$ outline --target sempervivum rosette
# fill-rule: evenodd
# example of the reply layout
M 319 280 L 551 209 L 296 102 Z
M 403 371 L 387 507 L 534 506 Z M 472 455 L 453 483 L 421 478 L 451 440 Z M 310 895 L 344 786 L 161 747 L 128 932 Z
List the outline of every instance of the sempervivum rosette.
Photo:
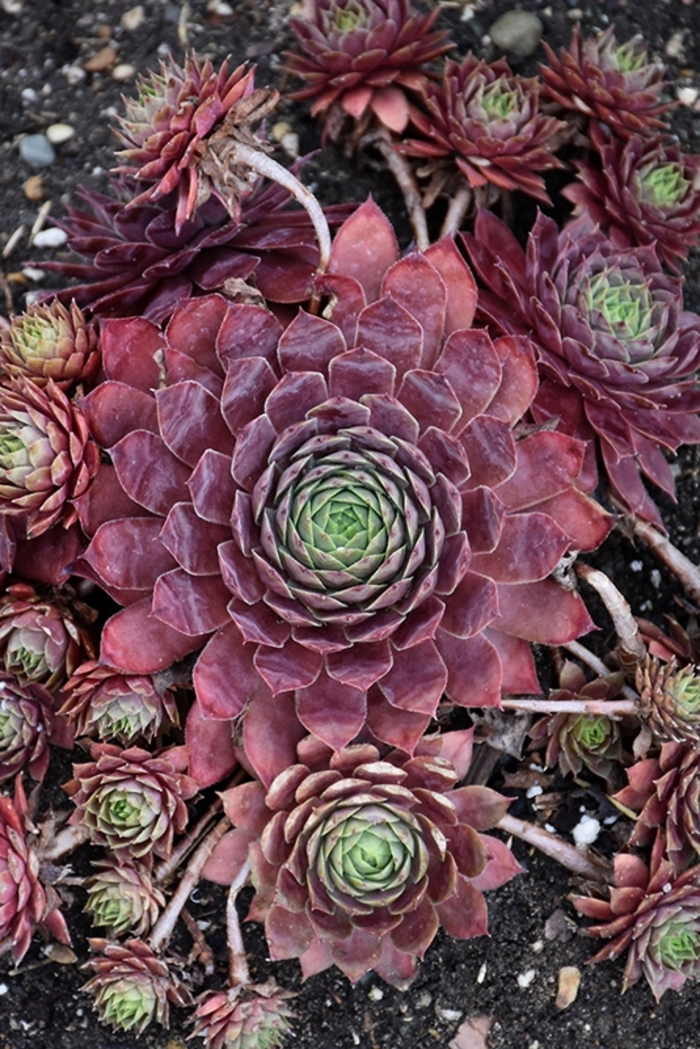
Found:
M 667 130 L 667 124 L 657 118 L 674 104 L 661 102 L 660 95 L 664 85 L 665 66 L 660 62 L 649 62 L 646 46 L 640 37 L 635 37 L 623 44 L 618 44 L 612 27 L 594 37 L 582 38 L 580 26 L 573 29 L 569 50 L 562 49 L 558 56 L 543 42 L 548 64 L 540 66 L 546 95 L 564 109 L 605 127 L 608 132 L 626 138 L 631 136 L 654 137 L 661 130 Z
M 670 742 L 663 745 L 658 756 L 639 761 L 626 770 L 629 784 L 614 796 L 621 805 L 639 814 L 630 838 L 630 844 L 645 846 L 652 843 L 660 827 L 667 857 L 681 870 L 700 853 L 700 750 L 692 745 Z
M 182 756 L 177 748 L 162 752 L 157 756 L 136 746 L 123 750 L 112 744 L 93 744 L 90 751 L 94 761 L 73 766 L 74 778 L 63 786 L 77 807 L 69 822 L 87 827 L 93 843 L 106 846 L 120 858 L 169 857 L 174 837 L 185 829 L 188 819 L 186 801 L 196 793 L 196 783 L 179 770 Z
M 226 813 L 236 828 L 221 840 L 204 871 L 205 877 L 226 882 L 226 857 L 239 857 L 247 840 L 255 893 L 248 918 L 263 921 L 272 958 L 299 957 L 305 977 L 335 964 L 354 982 L 371 969 L 396 986 L 406 986 L 441 924 L 454 938 L 469 938 L 487 933 L 487 913 L 483 891 L 503 884 L 521 870 L 505 843 L 480 833 L 498 824 L 509 802 L 490 788 L 478 786 L 455 787 L 470 763 L 472 730 L 421 739 L 411 760 L 396 750 L 383 755 L 371 744 L 354 744 L 335 753 L 311 736 L 299 742 L 297 762 L 277 774 L 267 789 L 257 781 L 232 788 L 222 794 Z
M 44 386 L 50 378 L 60 389 L 66 390 L 93 376 L 99 365 L 98 333 L 94 321 L 88 321 L 74 301 L 65 306 L 59 300 L 52 300 L 44 304 L 32 304 L 22 315 L 11 317 L 9 327 L 0 331 L 0 370 L 10 377 L 26 376 L 37 386 Z
M 668 493 L 674 494 L 674 478 L 662 450 L 700 442 L 700 387 L 695 376 L 700 362 L 700 318 L 683 310 L 681 281 L 664 273 L 652 246 L 618 249 L 584 214 L 560 231 L 552 220 L 539 214 L 524 252 L 508 227 L 491 213 L 480 212 L 473 234 L 463 234 L 472 262 L 487 288 L 479 298 L 480 311 L 498 332 L 529 332 L 537 347 L 542 380 L 531 410 L 539 423 L 558 421 L 558 429 L 590 441 L 588 470 L 592 484 L 596 475 L 596 451 L 614 494 L 631 509 L 664 528 L 657 507 L 641 481 L 640 472 Z
M 611 778 L 622 757 L 622 745 L 619 723 L 603 714 L 555 712 L 538 720 L 530 730 L 529 736 L 540 745 L 546 744 L 546 767 L 558 766 L 563 775 L 570 773 L 576 776 L 585 768 L 607 780 Z M 551 690 L 547 698 L 554 712 L 558 703 L 575 700 L 603 702 L 615 698 L 621 691 L 624 680 L 622 673 L 587 681 L 582 671 L 573 663 L 566 661 L 560 674 L 560 688 Z
M 207 991 L 198 1004 L 194 1018 L 195 1028 L 190 1038 L 199 1036 L 205 1039 L 206 1049 L 274 1049 L 281 1046 L 292 1029 L 289 1021 L 295 1017 L 286 1001 L 294 995 L 283 990 L 271 981 L 261 984 L 231 987 L 228 991 Z
M 19 963 L 28 950 L 34 930 L 38 926 L 48 931 L 64 944 L 70 944 L 70 937 L 63 916 L 56 906 L 55 893 L 45 889 L 40 880 L 40 861 L 36 851 L 29 839 L 29 827 L 27 800 L 21 782 L 21 777 L 16 777 L 14 800 L 0 792 L 0 955 L 10 949 L 15 962 Z
M 12 779 L 25 768 L 35 780 L 42 781 L 49 763 L 49 749 L 54 723 L 51 695 L 39 685 L 22 685 L 11 677 L 0 675 L 0 782 Z
M 561 166 L 553 153 L 554 137 L 564 125 L 558 121 L 539 112 L 539 83 L 536 77 L 528 79 L 513 75 L 505 59 L 490 63 L 478 59 L 470 52 L 461 63 L 447 60 L 442 85 L 426 84 L 421 93 L 421 106 L 410 106 L 411 121 L 425 138 L 421 139 L 404 139 L 397 148 L 401 152 L 427 159 L 435 158 L 433 165 L 435 176 L 445 179 L 456 166 L 472 187 L 480 187 L 489 182 L 501 189 L 523 191 L 540 200 L 549 201 L 544 182 L 538 172 Z
M 77 736 L 94 736 L 104 742 L 115 739 L 124 747 L 142 737 L 149 742 L 158 733 L 164 720 L 177 725 L 178 715 L 174 697 L 170 690 L 151 676 L 126 675 L 114 668 L 92 660 L 82 664 L 62 689 L 65 697 L 61 713 L 67 717 Z
M 314 99 L 311 114 L 324 114 L 336 102 L 343 112 L 358 120 L 369 110 L 386 126 L 397 132 L 403 131 L 408 121 L 408 102 L 403 90 L 420 88 L 426 78 L 424 65 L 453 47 L 445 31 L 431 29 L 439 14 L 437 9 L 425 15 L 413 12 L 407 0 L 306 0 L 304 7 L 305 18 L 289 20 L 304 54 L 286 53 L 286 70 L 304 79 L 308 85 L 290 94 L 291 99 Z
M 687 979 L 700 979 L 700 866 L 693 866 L 679 877 L 671 863 L 661 857 L 657 842 L 652 853 L 650 868 L 639 857 L 622 853 L 615 857 L 615 886 L 611 888 L 608 900 L 585 896 L 573 896 L 573 904 L 579 912 L 595 920 L 596 924 L 587 928 L 586 933 L 610 940 L 588 963 L 617 958 L 627 951 L 623 992 L 644 976 L 657 1000 L 668 990 L 681 990 Z
M 56 591 L 48 598 L 27 584 L 17 583 L 7 587 L 0 601 L 0 658 L 7 673 L 24 682 L 39 682 L 52 692 L 59 689 L 82 661 L 94 653 L 93 641 L 87 629 L 79 623 L 66 595 Z
M 164 960 L 156 956 L 147 944 L 139 939 L 131 939 L 122 944 L 95 937 L 89 941 L 95 956 L 86 965 L 96 973 L 81 989 L 94 995 L 94 1007 L 102 1021 L 116 1028 L 141 1034 L 153 1020 L 167 1027 L 170 1003 L 182 1006 L 191 1004 L 191 996 L 181 981 L 172 973 Z
M 165 903 L 165 897 L 153 881 L 149 870 L 144 864 L 123 862 L 109 859 L 92 863 L 97 872 L 86 881 L 88 895 L 84 909 L 91 917 L 93 925 L 104 927 L 112 937 L 130 932 L 132 936 L 141 937 L 154 925 Z
M 139 318 L 104 323 L 105 381 L 85 399 L 93 433 L 112 458 L 100 485 L 82 505 L 83 527 L 93 538 L 79 567 L 126 607 L 105 625 L 100 659 L 131 673 L 153 673 L 207 643 L 194 668 L 194 685 L 205 717 L 235 718 L 254 695 L 287 727 L 290 705 L 304 726 L 335 747 L 349 742 L 366 722 L 387 743 L 412 745 L 428 723 L 444 690 L 459 704 L 497 705 L 502 690 L 538 692 L 528 639 L 556 643 L 573 638 L 592 625 L 580 598 L 548 578 L 565 551 L 595 547 L 610 527 L 602 510 L 575 488 L 584 446 L 565 435 L 542 431 L 517 440 L 514 431 L 536 388 L 535 362 L 527 339 L 505 338 L 493 344 L 484 332 L 468 329 L 473 315 L 473 280 L 450 240 L 397 261 L 395 237 L 384 215 L 370 202 L 349 219 L 335 239 L 330 274 L 320 285 L 337 300 L 330 320 L 300 312 L 285 330 L 268 310 L 211 297 L 187 301 L 163 331 Z M 165 363 L 166 385 L 159 387 L 159 357 Z M 254 702 L 245 721 L 250 732 L 256 718 Z
M 120 129 L 117 133 L 126 148 L 119 154 L 125 161 L 117 170 L 133 175 L 147 185 L 134 199 L 134 203 L 144 203 L 177 191 L 176 234 L 211 191 L 197 166 L 198 149 L 203 140 L 222 124 L 238 104 L 249 98 L 254 92 L 254 71 L 241 66 L 229 74 L 227 59 L 216 72 L 208 58 L 202 64 L 195 54 L 189 54 L 182 68 L 170 57 L 167 63 L 161 63 L 161 74 L 152 73 L 138 82 L 138 98 L 126 100 L 126 117 L 119 117 Z
M 177 190 L 144 204 L 131 203 L 141 184 L 127 177 L 116 184 L 112 196 L 81 189 L 82 208 L 68 207 L 66 216 L 56 224 L 68 234 L 68 246 L 86 262 L 42 261 L 41 268 L 78 280 L 78 284 L 54 294 L 64 303 L 73 299 L 99 317 L 142 316 L 159 323 L 187 296 L 225 288 L 240 294 L 246 291 L 242 284 L 254 271 L 253 296 L 256 288 L 271 302 L 297 302 L 306 300 L 318 260 L 316 238 L 306 210 L 291 206 L 288 192 L 276 183 L 258 182 L 241 201 L 239 219 L 234 220 L 218 197 L 211 196 L 176 230 Z M 350 205 L 331 205 L 323 210 L 331 226 L 348 216 Z M 298 174 L 300 164 L 291 169 Z
M 99 451 L 90 439 L 86 422 L 79 407 L 70 401 L 51 379 L 42 389 L 27 378 L 22 377 L 0 388 L 0 511 L 17 519 L 17 527 L 25 531 L 28 539 L 39 536 L 61 520 L 67 528 L 76 518 L 74 500 L 86 491 L 99 466 Z
M 649 655 L 636 674 L 636 684 L 640 694 L 641 714 L 646 720 L 655 738 L 664 741 L 686 742 L 696 745 L 700 745 L 700 673 L 697 665 L 679 666 L 675 656 L 668 663 Z

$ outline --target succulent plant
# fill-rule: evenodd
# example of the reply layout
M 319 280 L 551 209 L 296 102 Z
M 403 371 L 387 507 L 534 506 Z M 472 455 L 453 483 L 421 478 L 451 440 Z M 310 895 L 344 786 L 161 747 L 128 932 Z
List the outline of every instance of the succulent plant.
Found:
M 209 196 L 210 188 L 200 176 L 198 165 L 200 144 L 243 103 L 254 93 L 254 70 L 240 66 L 229 75 L 227 59 L 216 73 L 209 58 L 202 63 L 195 54 L 185 56 L 184 67 L 180 67 L 172 57 L 161 63 L 161 73 L 139 78 L 137 99 L 126 99 L 126 116 L 119 118 L 120 128 L 117 133 L 126 148 L 117 155 L 124 159 L 117 171 L 131 175 L 147 185 L 133 199 L 134 204 L 147 203 L 177 190 L 175 228 L 176 236 L 198 206 Z
M 50 902 L 40 879 L 40 860 L 29 838 L 28 805 L 19 775 L 15 781 L 14 800 L 0 792 L 0 954 L 9 949 L 15 962 L 20 963 L 29 948 L 34 930 L 38 925 L 66 944 L 70 944 L 70 937 L 63 917 L 52 896 Z
M 91 660 L 80 665 L 63 689 L 64 701 L 61 711 L 69 720 L 77 736 L 95 736 L 102 742 L 114 740 L 125 747 L 141 738 L 149 743 L 160 729 L 164 719 L 176 725 L 179 719 L 173 693 L 166 687 L 161 687 L 152 676 L 126 675 L 116 669 Z
M 69 822 L 82 825 L 88 829 L 93 843 L 107 846 L 119 860 L 138 859 L 153 855 L 166 859 L 171 854 L 174 836 L 184 831 L 188 820 L 186 801 L 196 793 L 196 784 L 175 767 L 176 757 L 172 749 L 156 756 L 136 746 L 123 750 L 112 744 L 93 744 L 90 751 L 94 761 L 73 766 L 74 778 L 63 786 L 77 807 Z
M 639 814 L 630 838 L 630 844 L 646 847 L 653 842 L 659 827 L 667 858 L 681 871 L 700 851 L 700 750 L 693 744 L 669 742 L 662 745 L 658 756 L 638 761 L 626 770 L 630 783 L 613 797 L 621 805 Z
M 311 736 L 298 743 L 298 762 L 277 775 L 266 790 L 258 780 L 223 792 L 224 808 L 235 829 L 219 843 L 204 874 L 224 881 L 219 863 L 242 834 L 251 841 L 249 853 L 255 892 L 248 919 L 264 921 L 270 955 L 276 959 L 299 957 L 305 977 L 334 963 L 354 982 L 372 968 L 390 983 L 406 987 L 440 924 L 455 938 L 469 938 L 487 932 L 487 913 L 482 891 L 504 883 L 520 870 L 506 845 L 479 832 L 494 826 L 506 811 L 508 800 L 489 788 L 478 786 L 455 787 L 471 760 L 471 730 L 421 740 L 412 759 L 397 751 L 386 753 L 369 744 L 355 744 L 335 752 Z
M 95 513 L 101 522 L 76 570 L 101 584 L 124 608 L 103 629 L 100 659 L 131 673 L 151 673 L 206 645 L 194 669 L 194 683 L 205 717 L 233 718 L 252 697 L 285 694 L 273 707 L 291 732 L 299 723 L 285 712 L 290 703 L 304 726 L 335 747 L 349 742 L 366 722 L 386 743 L 411 745 L 425 729 L 444 690 L 459 704 L 496 705 L 504 680 L 510 691 L 538 691 L 528 640 L 566 641 L 591 627 L 580 597 L 548 578 L 567 549 L 592 549 L 607 533 L 610 523 L 601 509 L 575 488 L 584 446 L 564 435 L 543 432 L 516 440 L 514 430 L 535 390 L 535 363 L 526 339 L 491 340 L 469 327 L 471 276 L 449 240 L 398 261 L 393 231 L 374 204 L 366 204 L 340 230 L 323 290 L 338 299 L 331 319 L 301 313 L 285 328 L 261 307 L 228 304 L 218 296 L 187 300 L 162 332 L 142 319 L 112 320 L 102 326 L 107 380 L 84 401 L 95 437 L 110 453 L 119 490 L 109 489 Z M 163 352 L 167 385 L 158 388 L 156 353 Z
M 679 667 L 677 660 L 673 657 L 668 663 L 650 656 L 638 670 L 636 682 L 640 695 L 641 714 L 646 720 L 655 738 L 662 741 L 672 740 L 679 743 L 689 743 L 697 746 L 700 742 L 700 672 L 698 666 L 692 665 Z
M 597 155 L 595 164 L 582 160 L 575 162 L 579 180 L 562 189 L 562 194 L 576 205 L 575 215 L 587 212 L 618 247 L 653 244 L 660 259 L 673 272 L 680 273 L 689 251 L 700 239 L 700 157 L 682 154 L 678 144 L 656 140 L 646 141 L 635 136 L 626 140 L 608 139 L 599 133 L 592 135 Z
M 671 863 L 659 857 L 659 848 L 655 847 L 649 868 L 639 856 L 622 853 L 615 856 L 615 886 L 611 889 L 609 901 L 585 896 L 574 896 L 573 901 L 577 911 L 597 921 L 586 933 L 611 940 L 588 963 L 617 958 L 627 950 L 623 992 L 644 976 L 658 1002 L 668 989 L 680 991 L 688 979 L 700 978 L 700 866 L 694 866 L 679 876 Z
M 41 683 L 49 691 L 59 690 L 83 659 L 94 654 L 94 645 L 88 629 L 81 624 L 72 610 L 69 598 L 57 592 L 47 598 L 27 584 L 18 583 L 7 586 L 0 602 L 0 655 L 6 672 L 21 682 Z
M 5 386 L 0 386 L 0 512 L 13 516 L 28 538 L 35 538 L 61 520 L 66 528 L 77 518 L 74 500 L 86 491 L 99 466 L 98 450 L 89 437 L 87 426 L 79 406 L 70 402 L 63 391 L 50 379 L 42 389 L 24 376 Z
M 94 321 L 88 321 L 74 301 L 67 307 L 57 300 L 52 300 L 44 304 L 32 304 L 22 315 L 11 317 L 8 329 L 0 329 L 0 371 L 11 377 L 27 376 L 35 385 L 44 386 L 51 379 L 61 390 L 68 390 L 79 382 L 92 378 L 99 366 L 99 344 L 97 330 Z
M 668 125 L 658 117 L 672 107 L 673 103 L 661 102 L 660 94 L 664 86 L 665 67 L 661 62 L 648 60 L 647 48 L 640 36 L 618 45 L 613 26 L 594 37 L 582 38 L 580 26 L 574 26 L 569 50 L 562 49 L 558 57 L 544 41 L 547 63 L 539 67 L 545 86 L 545 95 L 567 111 L 603 126 L 604 133 L 625 138 L 635 135 L 642 137 L 657 137 L 659 130 L 667 131 Z
M 54 718 L 50 694 L 39 685 L 22 685 L 13 678 L 2 675 L 0 679 L 0 782 L 12 779 L 26 768 L 30 775 L 39 782 L 43 779 L 49 764 L 49 748 Z
M 451 60 L 446 61 L 442 85 L 427 83 L 420 93 L 421 106 L 410 106 L 411 121 L 424 137 L 420 139 L 404 138 L 396 150 L 429 160 L 423 170 L 433 171 L 433 181 L 447 179 L 457 168 L 471 187 L 480 187 L 489 182 L 503 190 L 520 190 L 542 201 L 549 202 L 544 182 L 538 172 L 561 166 L 552 151 L 555 137 L 564 124 L 539 112 L 539 83 L 537 79 L 514 76 L 504 58 L 491 63 L 478 59 L 470 52 L 461 64 Z
M 205 1038 L 206 1049 L 274 1049 L 282 1045 L 291 1029 L 290 1021 L 294 1016 L 286 1001 L 294 995 L 280 989 L 272 980 L 262 984 L 233 987 L 226 991 L 207 991 L 200 1000 L 194 1015 L 195 1028 L 189 1039 L 198 1036 Z
M 576 776 L 585 768 L 606 780 L 610 779 L 622 757 L 622 745 L 619 723 L 604 715 L 559 712 L 544 716 L 530 728 L 530 736 L 538 744 L 546 743 L 546 767 L 558 766 L 563 775 L 570 773 Z M 603 701 L 617 697 L 625 679 L 621 673 L 587 682 L 582 670 L 567 660 L 560 674 L 560 688 L 549 691 L 548 700 L 555 711 L 557 703 L 577 699 Z
M 81 988 L 94 996 L 94 1007 L 102 1021 L 116 1028 L 140 1034 L 153 1020 L 167 1027 L 170 1004 L 184 1005 L 191 1004 L 191 997 L 181 981 L 172 975 L 166 963 L 155 955 L 145 943 L 138 939 L 130 939 L 124 944 L 111 942 L 100 937 L 88 941 L 96 955 L 86 965 L 95 971 L 95 975 Z
M 78 280 L 79 284 L 54 293 L 63 303 L 71 299 L 100 317 L 142 316 L 160 323 L 185 297 L 215 290 L 231 290 L 232 295 L 244 293 L 240 284 L 255 273 L 249 292 L 253 296 L 257 288 L 270 302 L 300 302 L 308 298 L 311 279 L 319 259 L 315 236 L 305 209 L 290 207 L 290 196 L 279 184 L 258 182 L 242 201 L 240 218 L 235 222 L 222 202 L 212 195 L 176 233 L 177 190 L 144 204 L 132 204 L 140 183 L 125 176 L 115 185 L 111 196 L 84 189 L 80 192 L 83 208 L 68 207 L 66 216 L 57 223 L 68 235 L 68 246 L 87 262 L 41 261 L 42 268 Z M 350 205 L 338 204 L 323 209 L 330 224 L 336 225 L 349 215 Z M 291 169 L 299 174 L 301 162 Z
M 415 14 L 407 0 L 305 0 L 303 19 L 293 18 L 290 23 L 303 53 L 286 53 L 286 71 L 304 79 L 307 85 L 287 96 L 296 99 L 314 99 L 311 113 L 338 124 L 337 110 L 358 120 L 368 111 L 392 131 L 402 132 L 408 123 L 408 102 L 404 89 L 415 90 L 425 82 L 427 63 L 450 50 L 452 46 L 446 31 L 432 28 L 438 16 L 437 9 L 425 15 Z M 325 126 L 333 133 L 329 123 Z
M 98 871 L 87 880 L 88 895 L 84 910 L 90 915 L 93 925 L 104 927 L 110 936 L 117 937 L 129 933 L 135 937 L 142 937 L 155 923 L 166 901 L 163 893 L 154 884 L 147 866 L 137 863 L 123 863 L 110 859 L 93 861 L 93 867 Z
M 584 214 L 559 232 L 554 222 L 540 214 L 529 237 L 526 254 L 507 225 L 490 213 L 480 212 L 473 234 L 462 234 L 474 266 L 487 288 L 478 300 L 481 313 L 495 332 L 530 333 L 539 353 L 539 369 L 542 380 L 531 410 L 538 424 L 557 423 L 558 429 L 590 441 L 587 473 L 591 486 L 596 480 L 596 452 L 614 495 L 637 514 L 663 527 L 658 509 L 641 481 L 640 472 L 672 496 L 674 492 L 673 474 L 661 449 L 675 451 L 680 445 L 700 442 L 700 387 L 695 376 L 700 362 L 700 317 L 683 311 L 681 281 L 664 273 L 651 246 L 617 249 Z

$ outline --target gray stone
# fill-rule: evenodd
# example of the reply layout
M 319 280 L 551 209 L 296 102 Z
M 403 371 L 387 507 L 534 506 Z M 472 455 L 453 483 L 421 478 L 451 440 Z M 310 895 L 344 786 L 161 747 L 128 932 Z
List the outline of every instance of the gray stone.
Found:
M 526 57 L 534 53 L 541 39 L 543 32 L 543 24 L 537 16 L 529 12 L 515 9 L 503 13 L 492 25 L 488 31 L 488 35 L 495 46 L 503 51 L 519 57 Z
M 56 155 L 53 147 L 46 136 L 42 134 L 31 134 L 22 138 L 19 144 L 19 151 L 22 158 L 31 166 L 35 168 L 41 168 L 49 166 L 54 162 Z

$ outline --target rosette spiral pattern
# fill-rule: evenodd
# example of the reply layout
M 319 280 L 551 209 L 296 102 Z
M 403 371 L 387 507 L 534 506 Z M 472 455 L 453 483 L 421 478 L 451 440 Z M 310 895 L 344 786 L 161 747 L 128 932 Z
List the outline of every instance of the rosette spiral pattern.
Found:
M 178 716 L 173 693 L 165 687 L 159 687 L 151 676 L 125 675 L 112 668 L 92 660 L 82 664 L 66 684 L 63 691 L 65 698 L 61 711 L 69 720 L 77 736 L 96 736 L 102 743 L 114 739 L 124 747 L 140 738 L 150 741 L 159 731 L 164 720 L 177 725 Z
M 42 389 L 26 377 L 21 377 L 8 386 L 0 387 L 0 511 L 15 518 L 30 539 L 41 535 L 60 520 L 67 527 L 78 517 L 73 502 L 86 491 L 99 466 L 99 451 L 90 439 L 86 422 L 79 407 L 68 400 L 64 392 L 50 379 Z
M 286 53 L 286 70 L 304 79 L 308 85 L 290 94 L 291 99 L 314 99 L 311 113 L 324 115 L 336 102 L 344 113 L 358 120 L 369 108 L 381 122 L 394 131 L 403 132 L 408 121 L 408 101 L 403 89 L 418 89 L 426 80 L 425 65 L 453 47 L 445 31 L 431 29 L 439 15 L 437 10 L 424 15 L 413 12 L 407 0 L 315 0 L 308 4 L 308 18 L 289 20 L 303 54 Z
M 473 265 L 487 287 L 478 300 L 481 313 L 497 332 L 529 332 L 537 347 L 542 380 L 531 410 L 539 423 L 556 421 L 559 429 L 590 441 L 587 469 L 588 484 L 595 484 L 598 458 L 614 494 L 631 509 L 663 528 L 658 508 L 642 483 L 641 473 L 672 496 L 674 492 L 673 474 L 661 449 L 675 451 L 680 445 L 700 442 L 700 387 L 695 376 L 700 362 L 700 317 L 683 310 L 681 280 L 665 274 L 652 247 L 618 248 L 584 214 L 559 231 L 553 221 L 539 214 L 524 252 L 508 227 L 492 214 L 480 212 L 473 234 L 463 234 Z
M 151 673 L 205 646 L 193 670 L 201 711 L 209 718 L 234 719 L 251 699 L 244 732 L 267 732 L 266 716 L 288 726 L 300 723 L 335 747 L 348 743 L 369 719 L 375 734 L 394 745 L 412 746 L 432 717 L 443 691 L 463 705 L 497 704 L 502 686 L 515 691 L 538 691 L 528 640 L 563 641 L 589 629 L 591 622 L 579 598 L 547 578 L 568 548 L 593 548 L 609 530 L 606 515 L 575 487 L 584 447 L 565 435 L 544 432 L 517 440 L 514 431 L 536 388 L 535 361 L 526 338 L 492 340 L 469 327 L 473 314 L 473 280 L 450 240 L 399 260 L 392 229 L 376 206 L 367 203 L 340 229 L 321 291 L 337 298 L 331 320 L 301 313 L 285 328 L 266 310 L 209 297 L 189 301 L 175 313 L 164 332 L 140 318 L 104 323 L 106 380 L 85 401 L 94 436 L 112 457 L 99 490 L 81 504 L 83 528 L 93 539 L 78 567 L 126 607 L 104 626 L 100 659 L 131 673 Z M 166 385 L 158 388 L 156 354 L 166 365 Z
M 60 389 L 66 390 L 93 376 L 99 366 L 98 334 L 94 321 L 88 321 L 74 302 L 66 306 L 56 299 L 44 304 L 33 304 L 21 315 L 12 317 L 8 328 L 0 331 L 0 367 L 5 374 L 12 377 L 27 376 L 35 385 L 44 386 L 50 378 Z
M 286 1000 L 294 996 L 269 981 L 263 984 L 233 987 L 226 991 L 212 991 L 205 994 L 198 1004 L 194 1017 L 195 1028 L 190 1038 L 199 1036 L 204 1038 L 206 1049 L 276 1049 L 283 1044 L 292 1029 L 291 1020 L 295 1017 Z
M 487 915 L 483 891 L 504 883 L 521 870 L 506 845 L 480 833 L 498 823 L 509 802 L 489 788 L 474 785 L 455 789 L 459 776 L 451 758 L 465 771 L 471 757 L 471 730 L 420 740 L 412 760 L 396 750 L 383 755 L 370 744 L 355 744 L 334 753 L 311 736 L 299 742 L 297 763 L 277 774 L 267 790 L 259 781 L 224 791 L 224 808 L 236 828 L 221 840 L 203 873 L 214 880 L 225 880 L 225 856 L 240 854 L 241 843 L 247 841 L 255 892 L 248 918 L 264 921 L 270 953 L 276 959 L 299 957 L 306 977 L 334 963 L 354 982 L 372 968 L 396 986 L 406 986 L 440 925 L 458 939 L 486 933 Z
M 576 161 L 579 181 L 564 188 L 563 195 L 576 205 L 576 214 L 587 212 L 618 247 L 653 244 L 661 261 L 673 272 L 679 273 L 691 247 L 697 245 L 700 235 L 700 156 L 683 154 L 677 144 L 633 137 L 625 141 L 596 133 L 592 136 L 599 162 Z
M 537 79 L 514 76 L 504 58 L 489 64 L 469 53 L 461 64 L 451 60 L 446 61 L 443 81 L 439 86 L 428 82 L 420 93 L 420 105 L 410 105 L 411 121 L 422 134 L 422 139 L 404 139 L 397 148 L 400 152 L 428 159 L 434 158 L 435 175 L 456 166 L 471 187 L 480 187 L 489 182 L 503 190 L 520 190 L 542 201 L 549 202 L 544 182 L 538 172 L 561 166 L 553 153 L 555 136 L 564 124 L 539 112 L 539 83 Z
M 546 86 L 546 95 L 565 110 L 586 118 L 586 122 L 602 125 L 600 132 L 625 138 L 635 135 L 642 137 L 656 137 L 659 130 L 667 130 L 668 124 L 657 118 L 674 105 L 660 100 L 666 67 L 661 63 L 649 61 L 646 46 L 640 37 L 635 37 L 622 44 L 618 44 L 612 27 L 594 37 L 583 39 L 579 26 L 573 29 L 569 50 L 562 49 L 558 55 L 543 41 L 547 62 L 539 67 Z
M 574 896 L 573 903 L 579 912 L 595 920 L 596 924 L 586 929 L 587 933 L 611 940 L 589 961 L 594 963 L 607 959 L 614 959 L 627 951 L 623 992 L 644 976 L 657 1000 L 668 990 L 680 991 L 688 979 L 700 979 L 700 866 L 694 866 L 678 877 L 672 863 L 661 858 L 658 839 L 653 849 L 649 869 L 640 857 L 620 853 L 615 859 L 615 885 L 610 891 L 610 900 Z

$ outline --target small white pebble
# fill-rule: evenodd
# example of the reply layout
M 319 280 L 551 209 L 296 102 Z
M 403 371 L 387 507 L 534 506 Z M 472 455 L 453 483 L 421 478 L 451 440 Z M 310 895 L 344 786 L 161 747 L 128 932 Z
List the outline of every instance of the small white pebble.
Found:
M 207 13 L 220 17 L 227 17 L 233 14 L 233 8 L 224 0 L 208 0 L 206 7 Z
M 35 282 L 40 282 L 46 277 L 46 272 L 36 267 L 27 266 L 22 269 L 22 273 L 28 279 Z
M 61 70 L 70 86 L 76 86 L 86 79 L 87 73 L 82 67 L 75 65 L 64 65 Z
M 21 95 L 22 100 L 25 105 L 30 105 L 36 103 L 39 97 L 37 92 L 34 88 L 28 87 L 22 90 Z
M 439 1006 L 436 1006 L 435 1013 L 436 1011 L 437 1016 L 447 1022 L 452 1022 L 460 1020 L 463 1015 L 462 1011 Z
M 8 985 L 4 983 L 0 983 L 0 995 L 4 995 L 9 992 L 9 987 Z
M 543 787 L 539 785 L 534 785 L 526 790 L 526 798 L 531 799 L 540 795 L 543 794 Z
M 655 568 L 650 571 L 650 580 L 653 586 L 658 589 L 661 584 L 661 572 Z
M 118 63 L 113 69 L 111 73 L 112 78 L 121 82 L 131 79 L 136 75 L 136 69 L 133 65 L 126 63 Z
M 544 947 L 544 942 L 540 939 L 530 944 L 530 948 L 534 953 L 539 954 L 543 951 Z
M 676 89 L 676 95 L 679 102 L 683 105 L 691 107 L 696 103 L 700 95 L 700 91 L 696 88 L 690 87 L 680 87 Z
M 484 961 L 481 966 L 477 975 L 476 980 L 476 984 L 482 984 L 485 978 L 487 970 L 487 966 Z
M 681 60 L 685 60 L 684 49 L 684 40 L 685 30 L 680 30 L 673 33 L 667 42 L 664 49 L 665 53 L 668 57 Z
M 377 1002 L 382 1000 L 384 996 L 384 991 L 380 987 L 376 986 L 371 988 L 368 992 L 368 997 L 373 1001 Z
M 552 834 L 556 834 L 557 833 L 555 828 L 552 824 L 548 823 L 544 823 L 544 829 L 550 833 Z
M 138 5 L 124 12 L 121 18 L 120 23 L 123 29 L 129 32 L 133 31 L 139 28 L 145 19 L 145 13 L 143 5 Z
M 587 815 L 584 815 L 578 825 L 573 829 L 572 834 L 576 845 L 589 845 L 596 841 L 599 835 L 601 827 L 600 821 Z
M 46 128 L 46 136 L 53 145 L 61 144 L 72 138 L 76 133 L 75 128 L 67 123 L 55 123 Z
M 536 969 L 531 969 L 518 975 L 517 980 L 518 986 L 523 989 L 527 988 L 532 984 L 536 977 Z
M 57 228 L 49 228 L 39 232 L 34 236 L 33 244 L 38 247 L 58 247 L 66 243 L 68 235 L 65 231 Z
M 640 560 L 632 560 L 629 565 L 630 569 L 635 572 L 641 572 L 643 568 L 643 562 Z

